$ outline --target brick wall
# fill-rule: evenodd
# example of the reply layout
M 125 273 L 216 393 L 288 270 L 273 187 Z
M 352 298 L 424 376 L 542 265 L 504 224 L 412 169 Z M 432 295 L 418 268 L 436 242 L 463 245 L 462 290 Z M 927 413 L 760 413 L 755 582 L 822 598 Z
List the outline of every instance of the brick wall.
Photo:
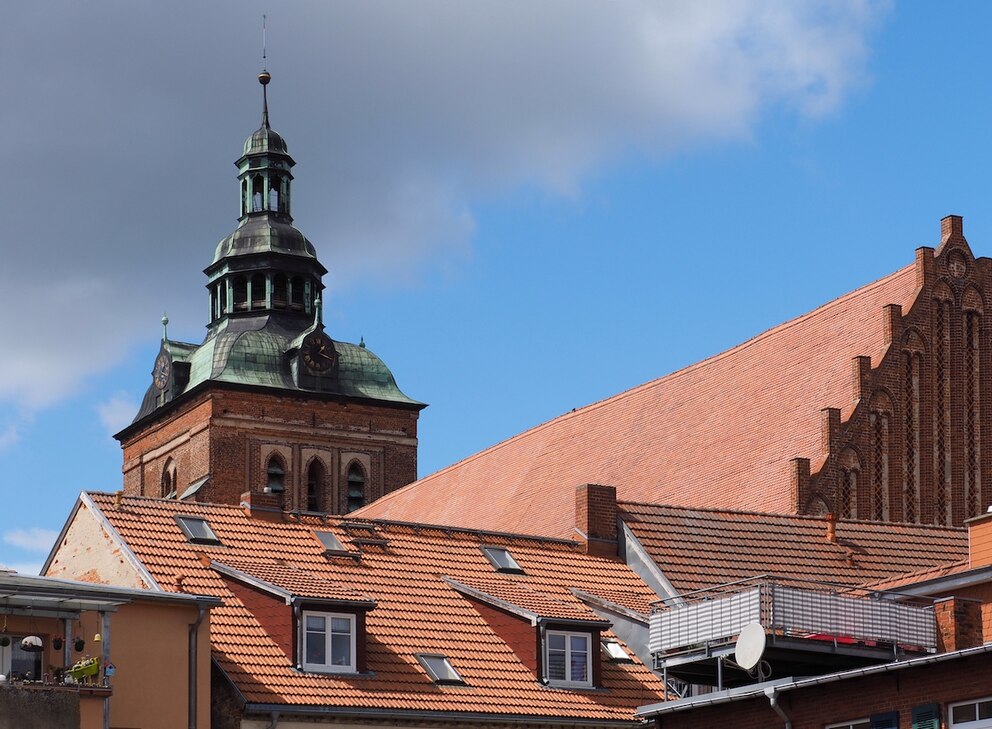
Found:
M 854 485 L 854 513 L 860 519 L 876 519 L 874 484 L 881 484 L 885 520 L 959 525 L 992 504 L 992 492 L 977 493 L 992 471 L 992 328 L 984 311 L 985 292 L 992 293 L 992 259 L 973 257 L 963 235 L 961 217 L 949 216 L 941 222 L 941 247 L 917 249 L 916 278 L 921 290 L 910 312 L 892 304 L 877 313 L 884 318 L 890 349 L 880 362 L 872 362 L 866 353 L 853 361 L 851 400 L 858 403 L 848 421 L 840 422 L 836 408 L 847 403 L 827 403 L 823 415 L 822 466 L 806 480 L 795 479 L 795 502 L 801 513 L 833 512 L 842 518 L 849 514 L 843 496 Z M 974 358 L 969 351 L 969 332 L 980 342 Z M 969 482 L 977 480 L 978 488 L 970 489 Z
M 587 539 L 586 548 L 587 553 L 603 556 L 616 556 L 618 552 L 617 531 L 617 507 L 615 487 L 592 484 L 584 484 L 577 487 L 575 505 L 575 528 Z
M 779 704 L 796 729 L 821 729 L 828 724 L 864 718 L 876 713 L 898 711 L 900 715 L 899 727 L 911 728 L 913 707 L 937 702 L 946 721 L 947 703 L 992 696 L 989 678 L 992 673 L 992 654 L 982 655 L 927 666 L 822 685 L 780 694 Z M 763 696 L 659 717 L 658 726 L 662 729 L 765 729 L 783 726 L 782 720 L 771 708 L 768 698 Z
M 959 597 L 949 597 L 938 600 L 934 605 L 938 632 L 938 651 L 949 652 L 981 645 L 983 641 L 982 604 L 977 600 Z
M 356 459 L 366 473 L 366 498 L 368 502 L 417 479 L 417 411 L 369 404 L 343 403 L 324 399 L 212 387 L 147 424 L 124 441 L 124 491 L 131 495 L 161 496 L 162 471 L 170 461 L 176 465 L 177 489 L 180 494 L 192 483 L 209 475 L 210 481 L 195 497 L 200 501 L 236 504 L 244 491 L 259 491 L 267 484 L 266 460 L 273 453 L 279 453 L 285 462 L 285 508 L 306 510 L 308 466 L 317 458 L 322 462 L 324 474 L 320 489 L 319 510 L 340 513 L 347 507 L 347 466 Z

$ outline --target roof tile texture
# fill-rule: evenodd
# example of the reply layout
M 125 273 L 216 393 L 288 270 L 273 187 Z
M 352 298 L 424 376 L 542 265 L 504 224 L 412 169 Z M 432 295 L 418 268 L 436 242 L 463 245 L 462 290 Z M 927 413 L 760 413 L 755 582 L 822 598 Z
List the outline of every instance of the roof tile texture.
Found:
M 249 702 L 484 713 L 601 720 L 631 720 L 636 706 L 662 700 L 661 682 L 640 663 L 603 663 L 601 691 L 575 691 L 545 687 L 486 623 L 468 599 L 444 582 L 442 574 L 462 583 L 504 589 L 509 597 L 523 591 L 550 604 L 581 610 L 570 588 L 596 594 L 600 585 L 610 585 L 614 602 L 628 594 L 627 607 L 640 607 L 655 597 L 648 587 L 621 562 L 586 555 L 574 545 L 526 538 L 494 537 L 433 528 L 386 524 L 363 529 L 344 529 L 340 519 L 273 522 L 250 518 L 238 506 L 198 504 L 127 496 L 117 509 L 110 494 L 90 494 L 96 505 L 164 589 L 174 589 L 181 574 L 183 591 L 220 597 L 225 605 L 211 612 L 211 636 L 214 658 Z M 324 581 L 349 587 L 377 602 L 367 614 L 367 675 L 326 675 L 301 673 L 211 567 L 212 560 L 307 591 Z M 418 652 L 445 654 L 468 686 L 435 686 L 414 656 Z M 205 517 L 224 546 L 190 545 L 173 518 L 177 513 Z M 355 549 L 354 540 L 372 537 L 387 541 L 386 546 L 364 545 L 360 562 L 348 557 L 328 557 L 313 531 L 332 530 L 347 549 Z M 526 576 L 499 576 L 479 547 L 482 543 L 507 547 L 526 572 Z M 314 577 L 299 580 L 299 573 L 308 573 Z
M 777 515 L 728 510 L 698 509 L 621 502 L 620 511 L 626 525 L 680 594 L 762 575 L 797 577 L 854 586 L 946 564 L 966 557 L 968 548 L 967 530 L 960 528 L 838 520 L 835 525 L 835 542 L 827 539 L 827 519 L 817 517 Z
M 915 269 L 912 265 L 766 332 L 730 350 L 669 375 L 549 421 L 416 482 L 373 503 L 359 512 L 363 517 L 448 524 L 501 531 L 569 537 L 574 536 L 574 487 L 588 482 L 615 486 L 620 500 L 795 513 L 788 462 L 795 457 L 819 458 L 821 446 L 820 409 L 828 407 L 840 408 L 846 420 L 855 405 L 851 360 L 866 354 L 876 366 L 886 350 L 883 306 L 898 303 L 908 312 L 916 296 Z

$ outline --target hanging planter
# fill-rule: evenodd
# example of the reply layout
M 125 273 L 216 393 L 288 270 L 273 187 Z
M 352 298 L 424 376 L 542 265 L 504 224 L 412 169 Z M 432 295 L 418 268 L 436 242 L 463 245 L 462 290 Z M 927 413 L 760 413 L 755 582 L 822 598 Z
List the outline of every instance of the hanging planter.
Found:
M 82 652 L 85 646 L 85 640 L 82 638 L 76 638 L 73 645 L 76 652 Z
M 6 647 L 10 645 L 11 641 L 10 637 L 7 635 L 0 635 L 0 647 Z
M 53 649 L 57 650 L 61 650 L 63 646 L 64 642 L 62 638 L 58 637 L 52 639 L 52 645 Z
M 21 644 L 21 650 L 34 653 L 38 652 L 42 652 L 44 648 L 42 639 L 36 635 L 30 635 L 22 639 Z

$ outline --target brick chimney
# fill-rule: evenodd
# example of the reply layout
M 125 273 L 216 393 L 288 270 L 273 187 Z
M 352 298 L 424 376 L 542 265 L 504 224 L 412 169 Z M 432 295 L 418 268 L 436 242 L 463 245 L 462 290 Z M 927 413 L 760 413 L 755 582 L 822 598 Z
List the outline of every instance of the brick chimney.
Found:
M 982 601 L 977 599 L 956 597 L 948 597 L 937 600 L 934 605 L 938 636 L 938 651 L 947 652 L 983 645 Z
M 268 493 L 246 492 L 240 496 L 240 504 L 245 510 L 246 515 L 252 518 L 274 521 L 282 521 L 284 518 L 282 505 L 283 501 L 281 493 Z
M 836 516 L 832 513 L 828 513 L 825 518 L 826 526 L 826 538 L 828 542 L 835 543 L 837 542 L 836 531 Z
M 971 568 L 975 568 L 992 565 L 992 511 L 964 521 L 968 528 L 969 544 L 969 559 Z
M 618 555 L 616 487 L 592 484 L 583 484 L 576 488 L 575 517 L 575 528 L 586 542 L 586 552 L 597 556 L 614 557 Z

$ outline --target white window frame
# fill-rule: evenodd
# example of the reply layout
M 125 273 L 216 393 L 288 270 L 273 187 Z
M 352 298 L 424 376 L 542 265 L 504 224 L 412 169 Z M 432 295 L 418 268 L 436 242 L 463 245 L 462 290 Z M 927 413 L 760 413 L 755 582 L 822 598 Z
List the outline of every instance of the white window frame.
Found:
M 830 724 L 825 726 L 824 729 L 854 729 L 857 727 L 862 725 L 870 727 L 870 719 L 867 717 L 863 718 L 851 720 Z
M 591 688 L 593 684 L 593 669 L 592 662 L 594 658 L 592 650 L 592 636 L 590 632 L 578 631 L 546 630 L 543 644 L 544 672 L 549 684 L 553 686 Z M 566 675 L 571 676 L 571 638 L 582 638 L 586 645 L 586 676 L 584 680 L 574 680 L 574 678 L 558 679 L 550 678 L 550 636 L 563 636 L 565 640 L 565 659 Z
M 955 723 L 953 719 L 954 708 L 965 705 L 974 704 L 979 704 L 992 701 L 992 697 L 982 697 L 979 698 L 951 703 L 947 705 L 947 726 L 951 729 L 956 729 L 959 727 L 962 729 L 987 729 L 992 728 L 992 718 L 980 719 L 969 721 Z M 976 707 L 976 717 L 977 715 L 977 705 Z
M 301 623 L 300 628 L 300 663 L 305 671 L 319 673 L 353 673 L 357 671 L 357 616 L 353 613 L 334 613 L 321 611 L 303 610 L 300 616 Z M 307 643 L 308 639 L 307 622 L 307 617 L 320 617 L 325 619 L 326 623 L 324 653 L 326 659 L 330 659 L 332 652 L 331 638 L 334 634 L 330 629 L 332 619 L 347 619 L 350 624 L 350 664 L 342 665 L 326 663 L 307 663 Z

